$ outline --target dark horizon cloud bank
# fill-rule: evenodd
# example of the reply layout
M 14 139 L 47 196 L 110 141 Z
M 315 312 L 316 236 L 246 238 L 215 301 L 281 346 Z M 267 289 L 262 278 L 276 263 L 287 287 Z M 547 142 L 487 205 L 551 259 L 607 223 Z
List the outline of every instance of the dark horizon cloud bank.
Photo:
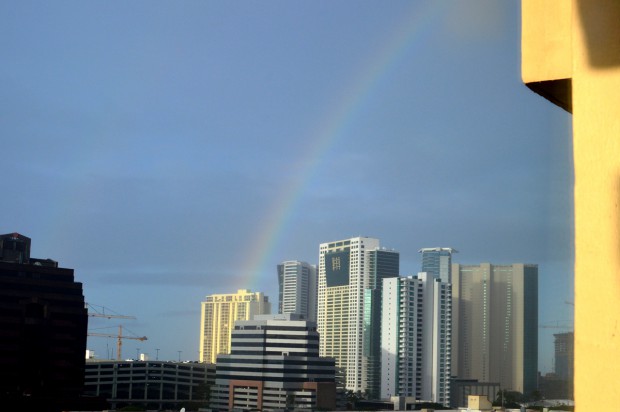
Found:
M 540 323 L 572 318 L 573 281 L 572 174 L 571 116 L 529 91 L 520 80 L 519 4 L 482 1 L 377 1 L 232 3 L 219 1 L 176 4 L 157 1 L 115 4 L 68 1 L 4 3 L 0 5 L 0 52 L 4 57 L 0 72 L 0 128 L 4 169 L 2 233 L 18 232 L 32 238 L 32 254 L 75 269 L 76 279 L 84 284 L 86 300 L 138 318 L 126 326 L 149 341 L 124 341 L 127 355 L 137 348 L 163 359 L 197 359 L 201 300 L 207 295 L 245 288 L 265 292 L 277 309 L 277 263 L 292 259 L 317 263 L 319 243 L 361 235 L 379 238 L 383 246 L 400 251 L 402 275 L 419 272 L 419 248 L 441 246 L 456 248 L 455 262 L 466 264 L 523 262 L 539 264 Z M 543 373 L 553 370 L 553 329 L 541 327 L 539 366 Z M 88 346 L 104 357 L 115 344 L 104 338 L 89 338 Z M 90 319 L 94 328 L 118 323 Z

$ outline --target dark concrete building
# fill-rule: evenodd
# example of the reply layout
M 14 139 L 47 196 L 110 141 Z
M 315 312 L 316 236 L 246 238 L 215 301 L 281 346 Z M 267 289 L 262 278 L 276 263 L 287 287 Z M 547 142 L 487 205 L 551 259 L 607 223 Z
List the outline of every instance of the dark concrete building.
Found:
M 5 408 L 17 407 L 21 410 L 35 410 L 39 412 L 106 407 L 96 400 L 81 398 L 84 378 L 84 368 L 87 331 L 87 317 L 81 283 L 75 282 L 73 269 L 59 268 L 57 262 L 49 259 L 35 259 L 30 257 L 30 238 L 16 233 L 0 235 L 0 404 Z
M 215 365 L 205 363 L 183 362 L 147 361 L 120 361 L 104 360 L 102 361 L 87 361 L 85 372 L 85 394 L 93 396 L 99 396 L 108 400 L 110 407 L 117 409 L 132 405 L 156 410 L 171 409 L 179 410 L 182 406 L 192 410 L 207 406 L 210 388 L 215 378 Z
M 554 334 L 555 339 L 554 343 L 555 349 L 555 373 L 559 379 L 563 379 L 572 383 L 574 376 L 574 332 L 566 332 L 562 333 Z

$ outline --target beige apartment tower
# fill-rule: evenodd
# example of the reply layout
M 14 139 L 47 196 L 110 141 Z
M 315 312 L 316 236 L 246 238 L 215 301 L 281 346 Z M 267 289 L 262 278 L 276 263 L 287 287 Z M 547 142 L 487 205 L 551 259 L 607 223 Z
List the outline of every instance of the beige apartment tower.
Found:
M 538 340 L 538 266 L 528 264 L 496 265 L 488 263 L 477 265 L 452 264 L 453 327 L 452 334 L 452 374 L 465 379 L 477 379 L 482 382 L 499 382 L 502 389 L 513 390 L 528 394 L 537 388 Z
M 229 354 L 231 347 L 230 337 L 236 320 L 252 320 L 254 315 L 271 314 L 271 305 L 267 297 L 261 292 L 253 292 L 241 288 L 236 294 L 215 294 L 206 297 L 206 301 L 201 303 L 201 325 L 199 355 L 200 362 L 215 363 L 217 354 Z

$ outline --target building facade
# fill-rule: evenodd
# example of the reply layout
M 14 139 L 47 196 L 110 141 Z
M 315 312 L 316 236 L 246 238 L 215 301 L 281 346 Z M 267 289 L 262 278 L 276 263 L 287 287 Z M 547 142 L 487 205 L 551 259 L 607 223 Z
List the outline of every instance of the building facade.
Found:
M 620 265 L 618 250 L 620 211 L 617 201 L 620 197 L 618 142 L 620 96 L 616 91 L 620 89 L 620 82 L 618 37 L 620 38 L 620 3 L 613 0 L 591 2 L 554 0 L 550 1 L 522 0 L 522 79 L 529 88 L 572 113 L 573 128 L 572 143 L 567 135 L 566 144 L 572 146 L 575 182 L 574 189 L 575 330 L 575 402 L 592 410 L 603 409 L 620 403 L 620 382 L 617 378 L 618 370 L 615 360 L 620 358 L 617 329 L 618 315 L 620 311 L 620 288 L 616 287 Z
M 383 280 L 383 307 L 381 329 L 381 398 L 388 398 L 394 396 L 413 397 L 417 400 L 433 402 L 448 406 L 450 402 L 451 350 L 451 285 L 428 273 L 420 273 L 416 276 L 390 278 Z
M 316 321 L 317 311 L 317 290 L 318 286 L 317 271 L 316 265 L 311 265 L 305 262 L 295 261 L 285 261 L 277 266 L 279 290 L 279 300 L 278 313 L 293 313 L 302 315 L 306 320 Z
M 477 265 L 466 265 L 452 264 L 453 322 L 452 353 L 453 359 L 452 373 L 459 378 L 468 379 L 476 379 L 481 382 L 499 382 L 502 388 L 528 394 L 537 389 L 538 344 L 538 266 L 528 264 L 496 265 L 488 263 Z
M 399 269 L 400 257 L 398 252 L 382 248 L 368 251 L 368 260 L 370 276 L 370 287 L 364 290 L 364 329 L 365 333 L 364 342 L 363 355 L 367 360 L 366 374 L 367 380 L 367 385 L 366 392 L 369 399 L 380 399 L 381 375 L 381 322 L 382 300 L 383 280 L 389 278 L 394 278 L 399 276 Z
M 98 360 L 86 362 L 84 393 L 90 396 L 99 396 L 107 399 L 112 409 L 119 409 L 129 405 L 158 410 L 169 409 L 179 410 L 181 406 L 208 407 L 208 386 L 214 383 L 215 366 L 211 364 L 188 362 L 142 361 L 126 361 Z
M 379 337 L 374 329 L 373 322 L 380 307 L 379 296 L 375 292 L 379 281 L 385 277 L 398 276 L 398 253 L 381 249 L 379 239 L 364 237 L 357 237 L 343 240 L 320 244 L 319 257 L 318 328 L 321 338 L 320 355 L 336 358 L 336 366 L 344 373 L 346 390 L 365 392 L 378 385 L 372 381 L 377 378 L 376 367 L 377 358 L 372 355 L 378 353 Z
M 468 403 L 468 397 L 473 395 L 484 396 L 491 401 L 495 399 L 500 390 L 500 383 L 480 382 L 474 379 L 462 379 L 454 378 L 451 379 L 450 396 L 450 407 L 452 408 L 467 407 Z
M 31 239 L 17 233 L 0 235 L 0 358 L 0 403 L 8 410 L 41 410 L 51 411 L 95 409 L 98 405 L 80 397 L 84 380 L 84 368 L 88 320 L 81 283 L 75 281 L 73 269 L 59 268 L 57 262 L 49 259 L 30 258 Z
M 574 377 L 574 332 L 566 332 L 562 333 L 554 334 L 555 342 L 554 340 L 555 358 L 555 373 L 558 378 L 572 382 Z
M 201 322 L 199 356 L 200 362 L 215 363 L 217 354 L 226 354 L 230 352 L 230 337 L 234 326 L 234 322 L 238 320 L 249 320 L 255 315 L 271 313 L 271 305 L 267 297 L 261 292 L 253 292 L 243 289 L 234 294 L 216 294 L 207 296 L 205 301 L 201 303 Z
M 335 359 L 319 357 L 319 336 L 316 329 L 316 323 L 302 319 L 301 315 L 293 314 L 255 316 L 253 321 L 236 321 L 232 337 L 232 349 L 230 354 L 217 356 L 215 385 L 212 389 L 211 409 L 216 410 L 260 410 L 264 411 L 310 409 L 334 409 L 336 405 Z
M 452 253 L 458 253 L 457 250 L 450 248 L 434 247 L 436 248 L 423 248 L 418 251 L 422 254 L 422 265 L 421 272 L 426 272 L 440 279 L 446 283 L 451 283 L 451 275 Z

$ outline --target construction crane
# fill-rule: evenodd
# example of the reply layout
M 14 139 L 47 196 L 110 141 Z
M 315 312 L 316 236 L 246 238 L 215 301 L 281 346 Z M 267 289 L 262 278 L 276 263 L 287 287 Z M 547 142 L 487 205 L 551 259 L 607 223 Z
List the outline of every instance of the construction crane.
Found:
M 568 321 L 550 321 L 545 324 L 541 324 L 540 323 L 539 328 L 549 329 L 553 329 L 566 330 L 570 331 L 573 329 L 573 325 L 566 324 L 565 322 L 570 322 Z
M 101 317 L 109 319 L 115 318 L 124 319 L 137 319 L 133 316 L 128 316 L 117 314 L 116 313 L 112 314 L 106 313 L 106 308 L 109 312 L 111 310 L 102 306 L 98 306 L 102 311 L 97 310 L 94 305 L 85 302 L 86 309 L 91 308 L 95 312 L 88 312 L 88 317 Z
M 554 329 L 567 330 L 572 331 L 574 326 L 573 325 L 573 321 L 567 320 L 557 320 L 555 321 L 551 321 L 544 324 L 540 324 L 538 328 L 550 329 Z M 563 304 L 569 305 L 574 307 L 574 301 L 565 300 Z
M 142 341 L 148 340 L 146 336 L 140 337 L 128 336 L 124 336 L 122 330 L 122 325 L 119 325 L 118 335 L 88 332 L 88 336 L 100 337 L 117 338 L 117 360 L 122 360 L 122 339 L 130 339 Z M 85 306 L 95 311 L 96 312 L 88 312 L 88 317 L 101 317 L 109 319 L 136 319 L 136 317 L 117 314 L 112 314 L 106 313 L 106 308 L 102 306 L 98 306 L 102 309 L 99 312 L 92 304 L 85 303 Z
M 130 339 L 142 341 L 148 340 L 146 336 L 139 337 L 129 336 L 123 335 L 122 328 L 122 324 L 117 327 L 119 328 L 118 335 L 88 332 L 88 336 L 100 337 L 117 338 L 117 360 L 122 360 L 122 339 Z

